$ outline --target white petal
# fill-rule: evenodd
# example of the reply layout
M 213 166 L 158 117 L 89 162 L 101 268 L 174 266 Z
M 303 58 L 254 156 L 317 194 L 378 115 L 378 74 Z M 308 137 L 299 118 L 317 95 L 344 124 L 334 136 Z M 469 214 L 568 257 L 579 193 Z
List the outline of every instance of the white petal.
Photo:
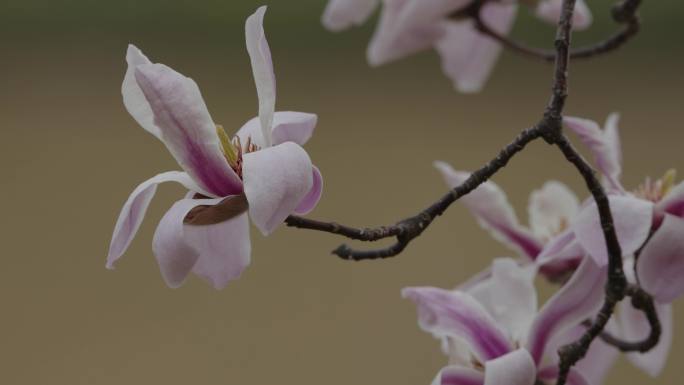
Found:
M 122 86 L 122 93 L 124 105 L 127 110 L 134 119 L 147 131 L 156 137 L 161 139 L 161 131 L 155 124 L 152 110 L 142 91 L 138 85 L 135 76 L 135 70 L 138 65 L 151 64 L 151 61 L 138 48 L 131 44 L 128 46 L 126 58 L 128 66 Z
M 485 378 L 484 385 L 534 385 L 536 378 L 536 366 L 527 350 L 523 349 L 519 349 L 493 360 L 485 362 Z
M 610 207 L 617 237 L 621 246 L 623 256 L 630 255 L 638 250 L 648 238 L 651 227 L 653 215 L 653 202 L 629 196 L 619 196 L 609 195 Z M 582 209 L 573 221 L 572 226 L 578 241 L 591 257 L 600 265 L 608 264 L 608 255 L 606 243 L 596 203 L 592 202 Z
M 307 153 L 298 145 L 292 142 L 286 142 L 276 146 L 245 154 L 243 169 L 244 190 L 249 204 L 250 215 L 255 225 L 266 235 L 274 231 L 298 206 L 310 191 L 313 185 L 313 167 Z
M 265 34 L 263 27 L 263 21 L 267 6 L 262 6 L 252 15 L 247 19 L 245 27 L 247 49 L 250 57 L 253 74 L 257 90 L 259 101 L 259 116 L 261 123 L 261 128 L 266 147 L 272 146 L 271 133 L 275 108 L 276 92 L 275 76 L 270 49 Z

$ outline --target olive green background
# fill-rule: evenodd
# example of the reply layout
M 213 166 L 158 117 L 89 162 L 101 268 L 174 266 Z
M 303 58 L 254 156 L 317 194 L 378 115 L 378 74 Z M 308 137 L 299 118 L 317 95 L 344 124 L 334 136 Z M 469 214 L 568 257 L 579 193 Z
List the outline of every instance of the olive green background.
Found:
M 437 342 L 417 328 L 414 306 L 398 294 L 407 285 L 453 286 L 487 265 L 493 257 L 511 255 L 482 231 L 462 207 L 455 205 L 397 259 L 364 263 L 343 262 L 328 253 L 343 240 L 330 235 L 284 228 L 266 240 L 253 228 L 253 262 L 241 278 L 219 293 L 194 276 L 179 290 L 165 288 L 151 251 L 151 236 L 162 213 L 184 193 L 178 186 L 162 186 L 134 243 L 115 271 L 104 270 L 104 260 L 116 216 L 132 188 L 152 175 L 178 167 L 163 146 L 134 123 L 123 107 L 120 94 L 126 45 L 132 41 L 152 57 L 197 80 L 215 120 L 233 132 L 256 113 L 257 101 L 243 39 L 243 21 L 261 2 L 248 0 L 172 1 L 3 0 L 0 6 L 0 138 L 2 265 L 0 269 L 0 384 L 102 385 L 109 384 L 382 384 L 405 385 L 428 384 L 445 361 Z M 319 24 L 324 0 L 274 0 L 266 17 L 266 29 L 273 52 L 278 80 L 278 109 L 317 112 L 320 125 L 306 149 L 325 175 L 325 195 L 311 216 L 360 226 L 388 224 L 418 211 L 446 190 L 430 162 L 440 158 L 461 169 L 476 169 L 521 129 L 537 120 L 549 95 L 551 66 L 504 52 L 484 92 L 476 95 L 457 95 L 440 71 L 437 57 L 431 51 L 375 70 L 366 66 L 364 51 L 374 23 L 338 35 L 326 31 Z M 609 56 L 572 64 L 568 113 L 603 121 L 610 111 L 622 112 L 626 185 L 635 187 L 648 175 L 657 177 L 672 167 L 682 166 L 682 23 L 683 6 L 673 1 L 644 1 L 644 30 L 631 45 Z M 494 179 L 504 187 L 525 222 L 527 195 L 549 178 L 563 180 L 585 197 L 580 179 L 552 148 L 542 142 L 532 145 Z M 680 364 L 684 351 L 682 307 L 678 305 L 674 347 L 663 375 L 653 382 L 621 359 L 608 384 L 680 384 L 684 370 Z M 553 40 L 553 29 L 523 14 L 513 35 L 545 47 Z M 589 1 L 598 22 L 590 32 L 577 34 L 578 43 L 606 35 L 615 28 L 608 18 L 609 1 Z

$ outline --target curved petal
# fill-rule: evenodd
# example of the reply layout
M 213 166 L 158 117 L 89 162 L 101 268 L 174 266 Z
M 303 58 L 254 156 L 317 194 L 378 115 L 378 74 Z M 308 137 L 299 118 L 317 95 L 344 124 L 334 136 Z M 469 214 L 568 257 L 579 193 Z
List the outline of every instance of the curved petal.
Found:
M 484 381 L 484 375 L 480 372 L 474 369 L 452 365 L 442 368 L 433 381 L 431 385 L 483 385 Z
M 361 25 L 370 17 L 375 9 L 379 5 L 379 0 L 330 0 L 323 14 L 322 21 L 323 25 L 328 29 L 332 31 L 338 32 L 356 25 Z
M 529 230 L 520 225 L 513 209 L 508 201 L 504 192 L 494 183 L 488 180 L 469 194 L 463 196 L 460 200 L 471 212 L 476 218 L 481 226 L 491 232 L 493 237 L 534 260 L 542 248 L 540 242 L 531 234 Z M 468 172 L 456 171 L 447 163 L 438 161 L 433 164 L 442 175 L 446 183 L 450 188 L 454 188 L 465 182 L 470 175 Z
M 484 385 L 530 385 L 535 383 L 537 375 L 536 366 L 528 351 L 524 349 L 519 349 L 505 355 L 485 363 L 485 378 Z
M 243 171 L 244 189 L 249 205 L 250 216 L 255 224 L 264 235 L 268 235 L 294 211 L 311 190 L 314 182 L 313 169 L 310 158 L 303 148 L 293 142 L 286 142 L 273 147 L 267 148 L 244 155 Z
M 249 263 L 250 253 L 248 222 L 245 214 L 240 214 L 226 221 L 211 225 L 192 225 L 184 223 L 189 213 L 198 206 L 211 206 L 221 203 L 223 199 L 184 199 L 176 202 L 161 220 L 154 235 L 153 250 L 159 264 L 162 275 L 168 286 L 175 288 L 181 286 L 187 276 L 192 270 L 209 281 L 218 289 L 224 287 L 227 282 L 237 278 Z
M 135 77 L 153 111 L 155 124 L 160 128 L 162 140 L 174 157 L 187 173 L 205 190 L 216 196 L 226 196 L 240 193 L 242 188 L 240 179 L 227 162 L 222 152 L 220 142 L 213 122 L 195 82 L 163 64 L 145 64 L 136 67 Z
M 184 219 L 191 210 L 197 206 L 202 205 L 212 205 L 220 202 L 220 199 L 184 199 L 175 203 L 167 212 L 159 223 L 154 235 L 153 242 L 153 251 L 161 270 L 162 276 L 169 287 L 174 288 L 180 287 L 196 263 L 199 258 L 199 254 L 184 238 Z
M 470 0 L 435 0 L 405 1 L 385 1 L 379 23 L 368 48 L 367 56 L 369 63 L 373 66 L 379 66 L 432 47 L 444 34 L 442 19 L 446 20 L 449 14 L 467 5 Z
M 571 385 L 599 385 L 603 382 L 596 382 L 596 383 L 588 381 L 584 374 L 581 370 L 576 367 L 572 367 L 568 373 L 566 384 Z M 558 377 L 559 373 L 559 369 L 556 365 L 551 367 L 547 367 L 539 371 L 538 376 L 539 379 L 545 381 L 555 381 Z
M 302 215 L 308 214 L 310 212 L 314 209 L 319 201 L 322 194 L 323 185 L 323 181 L 322 176 L 319 170 L 316 166 L 312 166 L 313 176 L 313 184 L 311 188 L 305 197 L 300 201 L 298 205 L 295 209 L 295 213 Z
M 149 205 L 156 192 L 158 184 L 166 182 L 176 182 L 181 184 L 190 190 L 197 191 L 201 191 L 191 178 L 185 172 L 173 171 L 169 171 L 155 176 L 137 186 L 126 201 L 121 211 L 116 223 L 109 249 L 106 265 L 107 269 L 113 269 L 115 263 L 124 253 L 135 236 L 143 220 Z
M 402 289 L 402 296 L 415 302 L 418 307 L 419 323 L 422 328 L 436 336 L 448 336 L 460 338 L 469 344 L 476 357 L 482 362 L 499 357 L 511 351 L 511 345 L 503 332 L 481 304 L 476 301 L 473 297 L 465 293 L 451 291 L 430 287 L 414 287 Z
M 276 90 L 275 76 L 270 49 L 265 34 L 263 27 L 263 21 L 267 6 L 262 6 L 252 15 L 247 19 L 245 27 L 247 49 L 249 54 L 254 78 L 257 90 L 259 102 L 259 117 L 261 125 L 262 134 L 265 141 L 264 146 L 268 147 L 272 145 L 271 136 L 271 132 L 275 108 Z
M 557 24 L 561 15 L 563 0 L 543 0 L 538 3 L 536 10 L 536 14 L 538 18 L 552 24 Z M 576 0 L 575 9 L 573 15 L 573 27 L 577 30 L 585 30 L 591 26 L 593 19 L 591 12 L 584 1 L 585 0 Z
M 535 361 L 539 364 L 548 348 L 549 342 L 556 336 L 591 316 L 601 305 L 604 295 L 603 289 L 606 279 L 606 268 L 601 268 L 590 258 L 585 258 L 568 283 L 551 298 L 540 311 L 531 329 L 527 347 Z
M 317 122 L 317 115 L 309 113 L 285 111 L 283 112 L 275 112 L 273 120 L 273 128 L 272 133 L 273 145 L 275 145 L 289 141 L 296 143 L 302 146 L 309 140 L 313 133 Z M 261 148 L 267 147 L 263 138 L 261 131 L 259 117 L 250 120 L 242 126 L 236 134 L 244 145 L 249 140 Z
M 436 48 L 440 55 L 442 70 L 452 81 L 457 90 L 464 93 L 479 92 L 487 81 L 501 52 L 502 47 L 498 42 L 478 32 L 472 20 L 465 20 L 446 23 L 444 37 L 437 42 Z M 500 34 L 507 35 L 510 31 L 513 25 L 517 11 L 517 4 L 503 4 L 492 2 L 484 5 L 481 11 L 482 18 L 491 28 Z
M 630 353 L 626 356 L 634 365 L 653 377 L 659 376 L 666 364 L 672 343 L 673 335 L 673 317 L 671 305 L 656 304 L 656 310 L 658 314 L 661 325 L 661 334 L 659 342 L 657 346 L 648 352 L 644 353 Z M 650 332 L 650 326 L 644 315 L 641 311 L 634 309 L 628 301 L 625 301 L 620 304 L 620 308 L 617 315 L 622 331 L 622 339 L 629 341 L 638 341 L 642 340 L 648 336 Z
M 620 177 L 622 172 L 621 151 L 617 126 L 618 114 L 612 114 L 608 117 L 606 130 L 602 130 L 596 122 L 590 120 L 572 117 L 563 117 L 563 123 L 579 136 L 580 140 L 587 146 L 592 153 L 595 159 L 598 168 L 604 176 L 608 185 L 613 191 L 623 192 L 624 190 L 620 182 Z
M 151 61 L 138 48 L 130 43 L 127 50 L 126 59 L 128 66 L 122 86 L 122 93 L 124 105 L 127 110 L 134 119 L 147 131 L 156 137 L 161 139 L 161 130 L 155 125 L 153 112 L 142 91 L 138 85 L 135 76 L 135 69 L 138 65 L 151 64 Z
M 572 218 L 578 213 L 580 205 L 577 197 L 565 184 L 555 181 L 550 181 L 545 183 L 541 189 L 535 191 L 531 194 L 528 208 L 531 228 L 533 232 L 537 237 L 548 240 L 568 227 Z
M 623 256 L 634 254 L 644 243 L 649 235 L 653 218 L 653 202 L 629 196 L 609 196 L 610 207 L 617 236 L 622 249 Z M 597 205 L 593 201 L 582 209 L 573 222 L 572 227 L 579 242 L 587 252 L 600 265 L 604 265 L 609 261 L 605 239 L 600 221 Z
M 684 246 L 684 219 L 667 214 L 661 226 L 653 235 L 642 250 L 637 262 L 637 275 L 641 285 L 657 302 L 664 303 L 672 302 L 684 293 Z
M 184 236 L 187 243 L 199 252 L 199 258 L 191 271 L 209 282 L 217 290 L 223 289 L 230 281 L 237 279 L 250 263 L 251 245 L 249 231 L 249 221 L 246 211 L 230 219 L 213 225 L 184 225 Z
M 657 203 L 657 207 L 656 211 L 668 213 L 680 217 L 684 217 L 684 182 L 682 182 L 672 188 L 669 192 L 661 201 Z

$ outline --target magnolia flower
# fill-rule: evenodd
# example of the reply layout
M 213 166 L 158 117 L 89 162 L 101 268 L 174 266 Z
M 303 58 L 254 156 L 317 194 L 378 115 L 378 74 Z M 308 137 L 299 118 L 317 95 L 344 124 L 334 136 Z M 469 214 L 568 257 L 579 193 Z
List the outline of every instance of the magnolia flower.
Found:
M 684 283 L 681 277 L 684 272 L 684 182 L 675 183 L 675 171 L 668 171 L 663 178 L 655 181 L 648 179 L 632 192 L 627 191 L 621 183 L 622 165 L 621 147 L 618 129 L 618 114 L 611 114 L 603 130 L 593 121 L 576 118 L 564 118 L 564 124 L 574 131 L 593 153 L 597 167 L 603 175 L 606 188 L 611 194 L 610 198 L 611 212 L 615 215 L 624 210 L 643 211 L 643 215 L 635 215 L 626 223 L 621 223 L 616 219 L 616 228 L 625 227 L 638 228 L 635 238 L 626 243 L 624 239 L 619 237 L 625 253 L 625 272 L 630 282 L 637 283 L 655 299 L 663 331 L 659 344 L 655 349 L 645 354 L 633 354 L 629 356 L 635 364 L 654 376 L 660 373 L 667 357 L 672 337 L 672 311 L 670 303 L 684 293 Z M 582 210 L 574 226 L 577 240 L 599 263 L 605 263 L 607 257 L 604 249 L 599 249 L 596 231 L 600 232 L 600 221 L 593 202 Z M 643 315 L 628 304 L 622 304 L 618 312 L 618 321 L 625 339 L 635 340 L 646 338 L 650 328 Z
M 449 364 L 440 371 L 432 385 L 531 385 L 539 381 L 543 383 L 554 383 L 558 375 L 558 362 L 557 349 L 569 341 L 569 333 L 576 329 L 580 322 L 593 315 L 602 303 L 602 287 L 605 283 L 606 269 L 598 266 L 590 258 L 586 258 L 566 285 L 560 290 L 538 311 L 537 296 L 533 283 L 535 272 L 533 265 L 521 267 L 511 259 L 498 259 L 493 262 L 491 277 L 474 286 L 467 291 L 447 290 L 431 287 L 416 287 L 403 289 L 403 296 L 413 300 L 418 306 L 419 324 L 425 330 L 446 341 L 444 345 L 449 356 Z M 595 347 L 603 347 L 596 343 L 591 345 L 589 355 L 570 371 L 568 383 L 572 385 L 599 384 L 593 376 L 605 372 L 605 366 L 612 364 L 612 360 L 606 361 Z
M 424 50 L 435 48 L 441 57 L 443 71 L 453 82 L 456 89 L 462 92 L 477 92 L 481 89 L 489 75 L 500 53 L 501 45 L 494 40 L 478 31 L 473 20 L 467 11 L 473 0 L 384 0 L 382 12 L 378 26 L 369 46 L 367 54 L 369 63 L 373 66 L 379 66 Z M 370 16 L 377 2 L 373 0 L 331 0 L 323 16 L 324 25 L 330 29 L 337 31 L 362 22 Z M 486 1 L 479 12 L 484 23 L 499 34 L 507 35 L 512 28 L 517 11 L 517 3 L 513 1 Z M 550 0 L 543 0 L 538 3 L 537 16 L 546 21 L 556 23 L 560 15 L 560 1 Z M 587 28 L 591 22 L 591 14 L 583 0 L 577 2 L 574 20 L 576 29 Z
M 207 280 L 218 289 L 237 278 L 250 262 L 250 244 L 248 214 L 263 234 L 268 235 L 292 213 L 306 213 L 313 209 L 321 194 L 322 178 L 302 146 L 309 138 L 316 124 L 316 115 L 297 112 L 275 112 L 275 79 L 270 51 L 263 31 L 263 18 L 267 7 L 260 7 L 246 22 L 246 39 L 259 99 L 259 116 L 247 122 L 231 140 L 221 126 L 214 124 L 195 82 L 163 64 L 153 64 L 137 47 L 129 46 L 127 56 L 128 68 L 122 87 L 125 107 L 143 128 L 162 141 L 183 170 L 162 173 L 144 182 L 135 189 L 126 202 L 116 224 L 107 259 L 107 267 L 111 269 L 130 244 L 142 221 L 159 183 L 172 181 L 180 183 L 189 190 L 185 198 L 176 202 L 161 220 L 154 235 L 153 250 L 166 283 L 172 287 L 179 287 L 191 271 Z

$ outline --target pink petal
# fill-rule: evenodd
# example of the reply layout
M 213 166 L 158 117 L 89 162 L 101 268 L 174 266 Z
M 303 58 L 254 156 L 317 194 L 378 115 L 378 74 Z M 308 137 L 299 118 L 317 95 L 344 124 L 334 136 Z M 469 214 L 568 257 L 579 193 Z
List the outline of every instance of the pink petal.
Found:
M 288 215 L 292 214 L 302 201 L 310 192 L 314 183 L 313 168 L 309 157 L 302 147 L 292 142 L 286 142 L 276 146 L 245 154 L 243 168 L 244 191 L 249 203 L 249 209 L 252 220 L 264 235 L 268 235 L 285 220 Z
M 524 227 L 520 225 L 516 215 L 507 199 L 505 193 L 495 183 L 487 181 L 469 194 L 463 196 L 460 200 L 471 212 L 475 216 L 482 227 L 490 231 L 494 237 L 509 246 L 533 259 L 537 256 L 542 247 L 539 241 Z M 446 163 L 437 161 L 434 165 L 442 175 L 446 183 L 450 188 L 454 188 L 462 184 L 470 175 L 468 172 L 456 171 Z
M 222 288 L 231 280 L 238 278 L 240 274 L 249 263 L 250 257 L 249 227 L 246 215 L 242 214 L 221 223 L 210 225 L 188 225 L 183 222 L 193 208 L 203 205 L 211 206 L 223 202 L 222 198 L 216 199 L 184 199 L 176 202 L 164 216 L 158 226 L 154 236 L 153 245 L 153 250 L 159 264 L 162 275 L 168 286 L 175 288 L 181 286 L 188 274 L 192 271 L 205 278 L 218 289 Z
M 660 228 L 656 231 L 643 249 L 637 261 L 637 273 L 641 286 L 660 303 L 671 303 L 684 293 L 684 244 L 684 219 L 667 214 Z
M 569 371 L 566 384 L 569 385 L 599 385 L 603 382 L 590 382 L 586 377 L 583 371 L 576 367 L 572 367 Z M 552 384 L 558 378 L 559 372 L 559 368 L 556 366 L 551 366 L 543 369 L 539 371 L 538 378 L 544 381 L 548 381 Z
M 483 385 L 484 381 L 484 375 L 480 372 L 474 369 L 453 365 L 442 368 L 433 381 L 431 385 Z
M 471 296 L 465 293 L 444 290 L 431 287 L 414 287 L 402 289 L 402 296 L 410 299 L 416 303 L 418 307 L 420 327 L 436 336 L 447 336 L 461 338 L 469 344 L 475 356 L 483 362 L 499 357 L 511 351 L 511 345 L 506 336 L 483 306 Z
M 322 194 L 323 185 L 323 181 L 322 176 L 319 170 L 316 166 L 312 166 L 313 174 L 313 184 L 311 188 L 307 194 L 299 203 L 295 210 L 295 213 L 302 215 L 308 214 L 310 212 L 315 208 Z
M 564 124 L 579 136 L 580 140 L 587 146 L 594 156 L 598 168 L 603 175 L 608 185 L 612 190 L 620 192 L 624 191 L 620 181 L 622 170 L 621 151 L 617 126 L 618 114 L 611 114 L 606 123 L 606 129 L 602 130 L 596 122 L 590 120 L 572 117 L 565 117 L 563 120 Z
M 664 305 L 657 303 L 656 308 L 661 325 L 661 336 L 658 345 L 647 353 L 630 353 L 626 356 L 634 365 L 653 377 L 657 377 L 662 371 L 667 361 L 672 342 L 673 334 L 673 321 L 672 306 L 668 304 Z M 640 341 L 648 337 L 650 333 L 650 326 L 644 314 L 640 310 L 634 309 L 629 301 L 623 301 L 619 306 L 618 311 L 616 315 L 621 329 L 620 338 L 627 341 Z
M 682 182 L 672 188 L 669 192 L 661 201 L 657 203 L 657 211 L 667 213 L 680 217 L 684 217 L 684 182 Z
M 535 191 L 531 194 L 528 211 L 529 211 L 530 225 L 534 234 L 543 239 L 550 239 L 555 235 L 560 233 L 565 227 L 569 225 L 572 218 L 578 213 L 580 205 L 576 196 L 565 184 L 555 181 L 550 181 L 545 183 L 541 189 Z
M 225 196 L 240 193 L 242 189 L 241 180 L 228 164 L 222 152 L 215 126 L 195 82 L 162 64 L 137 65 L 135 74 L 137 82 L 153 110 L 155 125 L 161 129 L 161 139 L 174 157 L 187 173 L 205 190 L 216 196 Z
M 485 378 L 484 385 L 531 385 L 535 383 L 537 375 L 536 364 L 526 349 L 519 349 L 485 363 Z
M 445 34 L 436 44 L 436 48 L 441 58 L 443 72 L 452 80 L 456 89 L 461 92 L 467 93 L 480 91 L 489 77 L 502 49 L 499 43 L 477 31 L 472 20 L 463 20 L 465 21 L 450 22 L 446 25 Z M 506 35 L 510 32 L 516 15 L 517 5 L 513 4 L 488 3 L 482 8 L 481 13 L 483 20 L 493 29 L 501 34 Z
M 591 318 L 601 305 L 604 297 L 603 287 L 606 280 L 606 268 L 601 268 L 590 258 L 585 258 L 570 280 L 548 301 L 540 311 L 531 329 L 527 347 L 536 363 L 540 363 L 548 349 L 549 342 L 555 337 L 588 318 Z
M 122 93 L 124 105 L 130 114 L 144 129 L 152 134 L 157 138 L 161 138 L 161 130 L 155 125 L 153 112 L 142 91 L 138 85 L 135 76 L 135 70 L 138 65 L 151 64 L 151 61 L 138 48 L 133 45 L 129 45 L 127 51 L 126 59 L 128 66 L 122 86 Z
M 630 255 L 637 251 L 648 238 L 652 223 L 653 215 L 653 202 L 629 196 L 613 196 L 609 196 L 611 211 L 618 239 L 622 248 L 623 256 Z M 600 218 L 596 204 L 592 200 L 592 203 L 583 208 L 572 223 L 572 227 L 579 242 L 586 251 L 600 265 L 605 265 L 608 261 L 607 249 L 605 239 L 600 222 Z
M 542 0 L 537 4 L 536 14 L 538 18 L 553 24 L 557 24 L 560 18 L 563 0 Z M 585 30 L 591 26 L 593 19 L 591 12 L 584 1 L 585 0 L 577 0 L 573 17 L 573 27 L 577 30 Z
M 296 143 L 302 146 L 309 140 L 313 133 L 317 122 L 317 115 L 308 113 L 286 111 L 284 112 L 275 112 L 273 120 L 273 128 L 272 133 L 273 145 L 275 145 L 289 141 Z M 250 137 L 251 142 L 262 148 L 266 147 L 261 131 L 259 118 L 253 118 L 243 125 L 236 134 L 244 145 Z
M 273 117 L 275 109 L 276 89 L 275 76 L 270 49 L 265 34 L 263 27 L 263 21 L 267 6 L 262 6 L 252 15 L 247 19 L 245 27 L 247 49 L 249 54 L 254 78 L 257 90 L 259 102 L 259 115 L 262 133 L 265 141 L 264 145 L 267 147 L 272 145 L 271 136 L 271 131 L 273 123 Z
M 375 9 L 379 5 L 379 0 L 330 0 L 323 14 L 322 21 L 323 25 L 328 29 L 332 31 L 338 32 L 356 25 L 361 25 L 370 17 Z
M 200 191 L 200 189 L 186 173 L 177 171 L 170 171 L 155 176 L 136 187 L 127 200 L 124 205 L 117 220 L 110 245 L 106 265 L 107 269 L 113 269 L 115 263 L 124 253 L 135 236 L 143 220 L 149 205 L 156 192 L 158 184 L 171 181 L 179 183 L 183 185 L 187 188 L 194 191 Z
M 396 60 L 432 47 L 445 32 L 441 21 L 446 20 L 449 14 L 466 6 L 469 0 L 401 0 L 385 2 L 377 28 L 369 46 L 367 54 L 369 63 L 373 66 L 378 66 Z

